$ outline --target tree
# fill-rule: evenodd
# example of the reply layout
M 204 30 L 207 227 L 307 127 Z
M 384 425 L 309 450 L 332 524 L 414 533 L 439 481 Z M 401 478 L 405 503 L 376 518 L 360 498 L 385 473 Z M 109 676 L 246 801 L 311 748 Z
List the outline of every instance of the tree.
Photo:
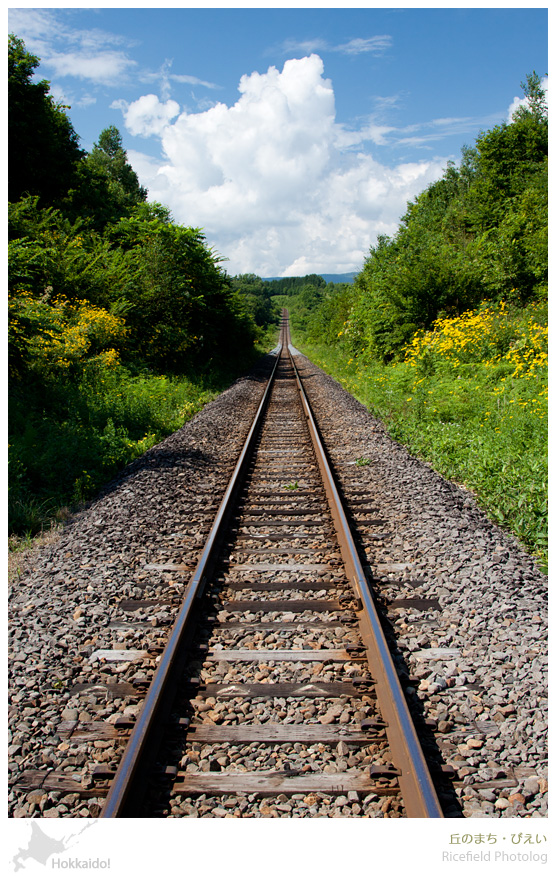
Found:
M 50 83 L 43 79 L 37 83 L 31 81 L 35 70 L 39 64 L 39 59 L 26 51 L 24 42 L 13 34 L 9 34 L 8 59 L 8 144 L 9 148 L 8 195 L 10 201 L 16 201 L 25 194 L 38 195 L 43 206 L 57 203 L 75 182 L 78 164 L 84 153 L 79 147 L 79 139 L 65 111 L 68 107 L 56 102 L 49 93 Z
M 355 283 L 357 296 L 342 336 L 358 336 L 362 331 L 369 354 L 384 360 L 396 357 L 415 330 L 429 328 L 440 313 L 457 314 L 486 300 L 504 300 L 524 303 L 532 298 L 547 295 L 547 175 L 548 123 L 545 97 L 539 77 L 533 72 L 522 86 L 527 100 L 514 114 L 511 124 L 504 123 L 480 134 L 473 149 L 464 148 L 460 168 L 450 163 L 442 178 L 431 185 L 409 205 L 394 239 L 379 238 Z
M 230 278 L 231 286 L 243 299 L 248 310 L 257 326 L 264 328 L 278 320 L 278 310 L 272 301 L 271 286 L 273 281 L 265 281 L 254 274 L 244 274 Z
M 147 190 L 139 184 L 138 178 L 132 167 L 127 161 L 127 153 L 123 148 L 121 134 L 115 126 L 110 126 L 102 131 L 98 141 L 86 160 L 90 166 L 95 172 L 108 178 L 114 191 L 118 193 L 121 198 L 134 205 L 145 201 L 147 196 Z
M 147 190 L 139 184 L 137 175 L 127 160 L 127 152 L 123 149 L 121 134 L 115 126 L 110 126 L 101 132 L 98 142 L 80 164 L 75 187 L 69 192 L 64 204 L 64 210 L 73 218 L 87 219 L 90 225 L 100 232 L 108 225 L 116 223 L 122 218 L 130 215 L 132 209 L 146 201 Z
M 129 347 L 134 357 L 153 368 L 174 373 L 185 373 L 192 368 L 197 370 L 215 361 L 223 361 L 228 353 L 234 353 L 240 345 L 249 346 L 257 333 L 254 322 L 246 311 L 241 295 L 234 291 L 227 277 L 218 264 L 219 258 L 207 247 L 203 233 L 198 229 L 180 226 L 170 222 L 168 212 L 158 204 L 141 204 L 107 231 L 118 260 L 117 275 L 125 279 L 117 294 L 130 305 L 125 319 L 130 331 Z
M 526 81 L 521 83 L 521 87 L 528 104 L 519 106 L 513 115 L 513 120 L 518 121 L 531 115 L 535 122 L 540 123 L 547 121 L 548 111 L 545 92 L 542 86 L 541 80 L 537 73 L 533 70 L 533 74 L 527 74 Z

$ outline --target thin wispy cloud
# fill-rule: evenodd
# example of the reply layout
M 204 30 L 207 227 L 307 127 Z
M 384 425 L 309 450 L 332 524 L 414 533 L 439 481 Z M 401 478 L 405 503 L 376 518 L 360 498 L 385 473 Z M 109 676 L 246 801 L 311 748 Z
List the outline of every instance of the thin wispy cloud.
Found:
M 379 122 L 378 113 L 365 119 L 359 119 L 359 126 L 351 130 L 345 126 L 339 136 L 343 148 L 354 148 L 370 142 L 378 146 L 387 146 L 392 149 L 399 147 L 431 148 L 433 144 L 438 143 L 455 135 L 474 134 L 479 129 L 486 129 L 501 122 L 503 114 L 494 114 L 478 117 L 449 117 L 427 120 L 409 125 L 402 126 L 390 125 Z
M 82 49 L 92 52 L 96 52 L 103 51 L 107 45 L 131 47 L 137 44 L 136 42 L 127 38 L 122 35 L 95 28 L 85 30 L 83 29 L 74 29 L 66 28 L 65 34 L 69 40 L 80 45 Z
M 72 108 L 85 108 L 93 106 L 97 103 L 97 97 L 89 93 L 84 93 L 79 96 L 75 95 L 72 90 L 68 90 L 57 84 L 50 86 L 50 92 L 57 103 L 63 104 Z
M 211 89 L 221 89 L 220 85 L 200 79 L 194 76 L 183 74 L 170 74 L 169 79 L 177 83 L 182 83 L 201 86 Z
M 399 94 L 394 94 L 396 95 L 384 96 L 374 96 L 372 99 L 378 113 L 396 108 L 398 107 L 404 95 Z
M 306 54 L 311 54 L 317 52 L 324 52 L 330 50 L 328 43 L 322 39 L 317 38 L 313 39 L 303 40 L 289 39 L 284 41 L 278 49 L 279 54 L 289 54 L 293 52 L 300 52 Z M 274 47 L 267 50 L 266 54 L 275 54 L 276 48 Z
M 210 89 L 218 89 L 221 87 L 214 83 L 202 80 L 192 75 L 186 74 L 172 73 L 173 59 L 166 59 L 165 61 L 157 71 L 142 71 L 138 77 L 139 81 L 147 83 L 158 83 L 162 100 L 168 100 L 172 93 L 172 88 L 174 84 L 198 86 Z
M 40 57 L 42 67 L 60 79 L 72 77 L 103 86 L 119 86 L 125 77 L 139 65 L 127 53 L 134 43 L 120 35 L 95 28 L 87 30 L 72 28 L 67 19 L 56 10 L 42 9 L 10 9 L 10 27 L 25 43 L 27 49 Z
M 138 65 L 136 62 L 130 59 L 123 53 L 112 51 L 104 51 L 99 53 L 75 51 L 61 53 L 51 52 L 45 57 L 41 58 L 41 63 L 53 69 L 55 75 L 61 78 L 68 77 L 74 77 L 106 86 L 115 86 L 121 84 L 121 78 Z
M 339 53 L 349 55 L 356 55 L 366 53 L 382 55 L 392 46 L 392 37 L 388 35 L 378 35 L 367 38 L 354 38 L 345 43 L 333 44 L 319 38 L 303 40 L 290 39 L 283 42 L 279 48 L 280 54 L 290 54 L 295 52 L 309 54 L 316 52 L 325 53 Z
M 388 35 L 379 35 L 367 39 L 357 38 L 353 39 L 346 43 L 336 46 L 330 47 L 329 51 L 339 52 L 346 54 L 359 54 L 363 53 L 382 54 L 392 46 L 392 38 Z
M 500 123 L 505 113 L 501 112 L 484 116 L 448 117 L 428 120 L 398 129 L 400 134 L 411 133 L 433 129 L 432 133 L 424 136 L 427 140 L 444 138 L 451 136 L 475 132 L 479 129 L 484 129 Z M 411 142 L 409 138 L 400 137 L 399 141 L 404 143 Z
M 131 73 L 137 81 L 159 83 L 161 97 L 166 100 L 170 97 L 173 85 L 188 85 L 212 89 L 220 88 L 217 84 L 203 80 L 193 75 L 172 72 L 173 61 L 167 59 L 157 71 L 141 70 L 138 63 L 130 55 L 130 51 L 137 43 L 121 35 L 96 28 L 86 29 L 73 28 L 65 16 L 58 14 L 57 10 L 41 9 L 17 9 L 10 11 L 10 27 L 24 41 L 28 50 L 40 56 L 41 66 L 60 79 L 75 78 L 88 81 L 93 84 L 116 88 L 129 81 Z
M 36 46 L 43 41 L 49 41 L 65 29 L 62 22 L 51 10 L 41 9 L 30 9 L 20 8 L 18 9 L 10 9 L 10 31 L 15 33 L 20 37 L 24 39 L 28 48 L 32 46 L 34 52 Z

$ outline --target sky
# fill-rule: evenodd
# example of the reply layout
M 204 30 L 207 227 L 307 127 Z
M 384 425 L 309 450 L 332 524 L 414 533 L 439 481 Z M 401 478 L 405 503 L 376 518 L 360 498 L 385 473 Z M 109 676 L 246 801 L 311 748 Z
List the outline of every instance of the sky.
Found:
M 413 8 L 407 2 L 404 7 L 215 7 L 175 8 L 109 7 L 21 7 L 8 10 L 8 26 L 41 61 L 35 78 L 49 80 L 54 97 L 70 107 L 68 114 L 85 150 L 90 151 L 103 129 L 113 124 L 119 129 L 128 158 L 153 201 L 169 206 L 174 222 L 201 229 L 228 274 L 253 273 L 266 277 L 359 271 L 378 234 L 394 235 L 409 202 L 443 174 L 448 161 L 460 162 L 462 146 L 473 146 L 479 132 L 509 120 L 523 94 L 520 85 L 533 70 L 544 78 L 548 70 L 548 8 L 478 7 Z

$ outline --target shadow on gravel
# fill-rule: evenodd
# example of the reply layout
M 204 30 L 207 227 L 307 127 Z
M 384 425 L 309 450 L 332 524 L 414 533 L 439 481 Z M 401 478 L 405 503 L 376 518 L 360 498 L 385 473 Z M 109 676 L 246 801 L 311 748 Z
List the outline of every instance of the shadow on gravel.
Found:
M 205 659 L 204 649 L 208 648 L 215 629 L 219 624 L 216 616 L 219 609 L 219 596 L 223 588 L 217 582 L 212 582 L 198 602 L 191 624 L 191 647 L 185 651 L 181 672 L 176 673 L 177 678 L 172 687 L 173 693 L 166 709 L 166 717 L 159 740 L 155 763 L 145 787 L 144 795 L 138 803 L 135 817 L 146 818 L 169 818 L 172 811 L 172 800 L 175 795 L 172 787 L 176 779 L 176 774 L 173 769 L 167 769 L 168 765 L 179 765 L 192 749 L 195 738 L 187 735 L 183 730 L 195 718 L 195 710 L 192 702 L 202 685 L 200 677 Z M 209 765 L 209 772 L 222 772 L 222 767 L 217 758 L 223 753 L 214 742 L 211 753 L 206 755 Z
M 152 448 L 135 460 L 127 465 L 121 472 L 100 491 L 93 501 L 103 498 L 124 487 L 128 480 L 143 471 L 151 471 L 170 470 L 174 469 L 178 472 L 184 469 L 194 471 L 199 471 L 209 469 L 214 466 L 216 455 L 196 449 L 182 449 L 172 448 L 164 445 L 171 439 L 165 439 L 165 442 Z

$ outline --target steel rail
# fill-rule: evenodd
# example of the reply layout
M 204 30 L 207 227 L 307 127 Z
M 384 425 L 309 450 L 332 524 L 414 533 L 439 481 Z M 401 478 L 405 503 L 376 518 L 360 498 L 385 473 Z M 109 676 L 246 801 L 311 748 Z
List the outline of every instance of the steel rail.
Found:
M 363 607 L 361 630 L 367 651 L 370 670 L 376 682 L 377 698 L 386 726 L 386 732 L 393 756 L 394 764 L 400 771 L 399 782 L 406 812 L 409 818 L 444 818 L 422 750 L 376 609 L 371 591 L 357 551 L 338 490 L 293 356 L 288 325 L 287 330 L 287 346 L 320 471 L 336 528 L 343 561 L 349 578 L 353 584 Z
M 284 311 L 279 345 L 275 348 L 276 362 L 208 538 L 186 591 L 185 597 L 143 704 L 142 708 L 112 783 L 100 818 L 133 817 L 146 790 L 146 764 L 152 762 L 160 729 L 160 716 L 164 715 L 174 691 L 176 680 L 185 663 L 185 649 L 192 637 L 194 615 L 206 583 L 212 572 L 232 502 L 241 486 L 268 402 L 277 367 L 283 351 L 288 349 L 319 467 L 337 530 L 342 556 L 346 569 L 364 608 L 362 630 L 371 670 L 376 681 L 378 697 L 396 767 L 400 770 L 399 783 L 408 817 L 443 817 L 436 795 L 368 586 L 312 412 L 292 356 L 287 315 Z
M 281 341 L 274 351 L 276 359 L 261 401 L 199 560 L 187 587 L 185 597 L 160 660 L 159 665 L 149 687 L 139 715 L 111 785 L 100 818 L 129 817 L 136 810 L 145 790 L 145 762 L 153 757 L 153 743 L 158 733 L 158 721 L 172 693 L 172 684 L 184 662 L 183 654 L 188 639 L 192 634 L 192 622 L 195 609 L 212 569 L 225 523 L 233 500 L 240 486 L 268 401 L 282 349 Z M 285 332 L 282 326 L 281 339 Z

